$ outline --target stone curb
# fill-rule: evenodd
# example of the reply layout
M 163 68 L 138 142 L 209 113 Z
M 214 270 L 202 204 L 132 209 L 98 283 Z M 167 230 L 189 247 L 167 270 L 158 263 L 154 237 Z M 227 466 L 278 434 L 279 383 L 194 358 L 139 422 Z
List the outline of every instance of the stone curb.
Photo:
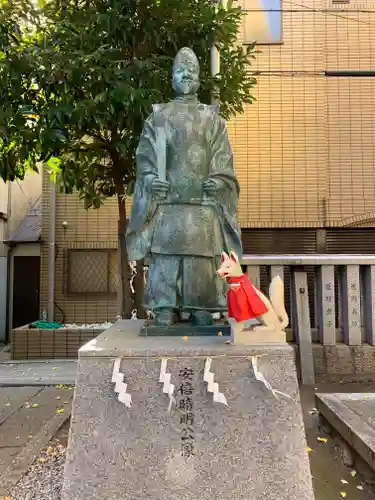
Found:
M 0 386 L 47 386 L 60 384 L 71 385 L 75 384 L 77 369 L 77 361 L 67 360 L 45 360 L 43 361 L 30 361 L 16 362 L 10 361 L 0 363 Z
M 1 486 L 0 495 L 6 495 L 19 481 L 26 473 L 31 465 L 66 421 L 70 418 L 71 413 L 71 409 L 66 409 L 64 413 L 54 415 L 50 420 L 46 422 L 40 430 L 22 449 L 16 456 L 9 467 L 4 472 L 0 477 L 0 484 Z
M 0 387 L 13 387 L 36 386 L 52 386 L 60 384 L 69 385 L 75 385 L 76 379 L 71 377 L 67 377 L 45 378 L 30 378 L 10 377 L 0 377 Z

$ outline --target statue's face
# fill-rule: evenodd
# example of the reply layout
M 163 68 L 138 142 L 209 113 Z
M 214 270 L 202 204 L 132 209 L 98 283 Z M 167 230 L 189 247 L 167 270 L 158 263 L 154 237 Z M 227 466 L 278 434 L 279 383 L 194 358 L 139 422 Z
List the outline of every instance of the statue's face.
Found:
M 173 70 L 172 81 L 173 87 L 178 95 L 185 95 L 194 94 L 198 91 L 199 87 L 199 67 L 196 61 L 192 60 L 185 60 L 176 64 Z

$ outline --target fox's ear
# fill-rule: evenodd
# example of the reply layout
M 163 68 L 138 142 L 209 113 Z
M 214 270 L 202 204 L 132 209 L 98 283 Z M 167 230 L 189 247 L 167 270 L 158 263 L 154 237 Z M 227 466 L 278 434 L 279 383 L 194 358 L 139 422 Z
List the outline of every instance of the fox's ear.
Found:
M 224 261 L 229 259 L 229 256 L 224 252 L 222 252 L 221 255 L 221 263 L 225 262 Z
M 230 251 L 230 259 L 236 263 L 240 262 L 239 261 L 237 254 L 233 251 Z

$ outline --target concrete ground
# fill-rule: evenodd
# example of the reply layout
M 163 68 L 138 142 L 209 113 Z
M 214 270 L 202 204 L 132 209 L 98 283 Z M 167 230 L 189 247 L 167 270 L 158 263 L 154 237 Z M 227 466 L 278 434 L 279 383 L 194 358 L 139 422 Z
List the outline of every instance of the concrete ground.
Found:
M 326 385 L 322 384 L 311 387 L 306 386 L 301 388 L 301 399 L 309 453 L 314 489 L 316 500 L 333 500 L 342 498 L 346 498 L 352 500 L 374 500 L 375 496 L 375 488 L 373 484 L 367 484 L 359 474 L 351 469 L 346 467 L 339 458 L 333 442 L 329 436 L 319 429 L 318 420 L 318 414 L 315 408 L 315 393 L 356 392 L 375 392 L 375 384 L 361 384 L 342 385 L 334 384 Z M 317 439 L 322 437 L 323 441 Z M 326 438 L 328 442 L 324 442 Z
M 70 416 L 73 390 L 67 386 L 59 388 L 52 386 L 45 387 L 37 386 L 27 387 L 0 387 L 0 498 L 6 497 L 11 489 L 24 475 L 28 470 L 30 466 L 53 437 Z

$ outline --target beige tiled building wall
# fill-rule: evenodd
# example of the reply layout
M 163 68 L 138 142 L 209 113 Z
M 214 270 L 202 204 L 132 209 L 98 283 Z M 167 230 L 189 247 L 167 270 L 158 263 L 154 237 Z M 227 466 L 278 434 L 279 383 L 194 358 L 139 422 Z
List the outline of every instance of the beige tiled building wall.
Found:
M 117 204 L 115 200 L 110 199 L 98 210 L 85 210 L 78 196 L 56 193 L 56 249 L 55 288 L 54 299 L 56 304 L 55 313 L 55 319 L 59 321 L 82 323 L 91 323 L 102 322 L 108 319 L 113 319 L 118 315 L 117 299 L 115 294 L 79 294 L 69 293 L 68 284 L 69 271 L 67 251 L 80 249 L 85 250 L 112 250 L 117 249 Z M 50 226 L 51 202 L 51 184 L 47 172 L 44 176 L 43 189 L 43 238 L 44 242 L 41 261 L 41 309 L 47 311 L 48 307 L 48 246 Z M 89 265 L 88 270 L 94 274 L 91 278 L 95 279 L 97 273 L 101 273 L 103 269 L 94 269 Z
M 327 77 L 325 71 L 370 70 L 375 67 L 375 3 L 350 0 L 349 4 L 337 4 L 330 0 L 282 0 L 282 42 L 258 46 L 261 51 L 251 69 L 259 72 L 255 91 L 256 101 L 228 124 L 241 190 L 239 218 L 243 228 L 310 228 L 352 226 L 375 227 L 375 157 L 375 79 L 370 77 Z M 67 264 L 64 252 L 69 248 L 117 248 L 117 205 L 115 200 L 108 200 L 101 209 L 85 211 L 77 196 L 57 195 L 56 238 L 58 248 L 56 269 L 55 300 L 65 314 L 65 320 L 80 322 L 102 321 L 103 317 L 114 318 L 117 312 L 117 302 L 114 296 L 72 296 L 66 293 Z M 45 243 L 42 260 L 42 308 L 47 308 L 48 290 L 47 244 Z M 48 241 L 49 215 L 48 188 L 45 180 L 43 241 Z M 271 0 L 244 0 L 246 9 L 270 5 Z M 269 15 L 263 11 L 247 22 L 246 37 L 250 36 L 252 23 L 259 23 L 259 16 Z M 63 221 L 67 222 L 67 227 L 63 229 Z M 244 29 L 240 41 L 244 41 Z M 280 4 L 274 0 L 275 8 Z M 60 315 L 56 309 L 56 320 Z

